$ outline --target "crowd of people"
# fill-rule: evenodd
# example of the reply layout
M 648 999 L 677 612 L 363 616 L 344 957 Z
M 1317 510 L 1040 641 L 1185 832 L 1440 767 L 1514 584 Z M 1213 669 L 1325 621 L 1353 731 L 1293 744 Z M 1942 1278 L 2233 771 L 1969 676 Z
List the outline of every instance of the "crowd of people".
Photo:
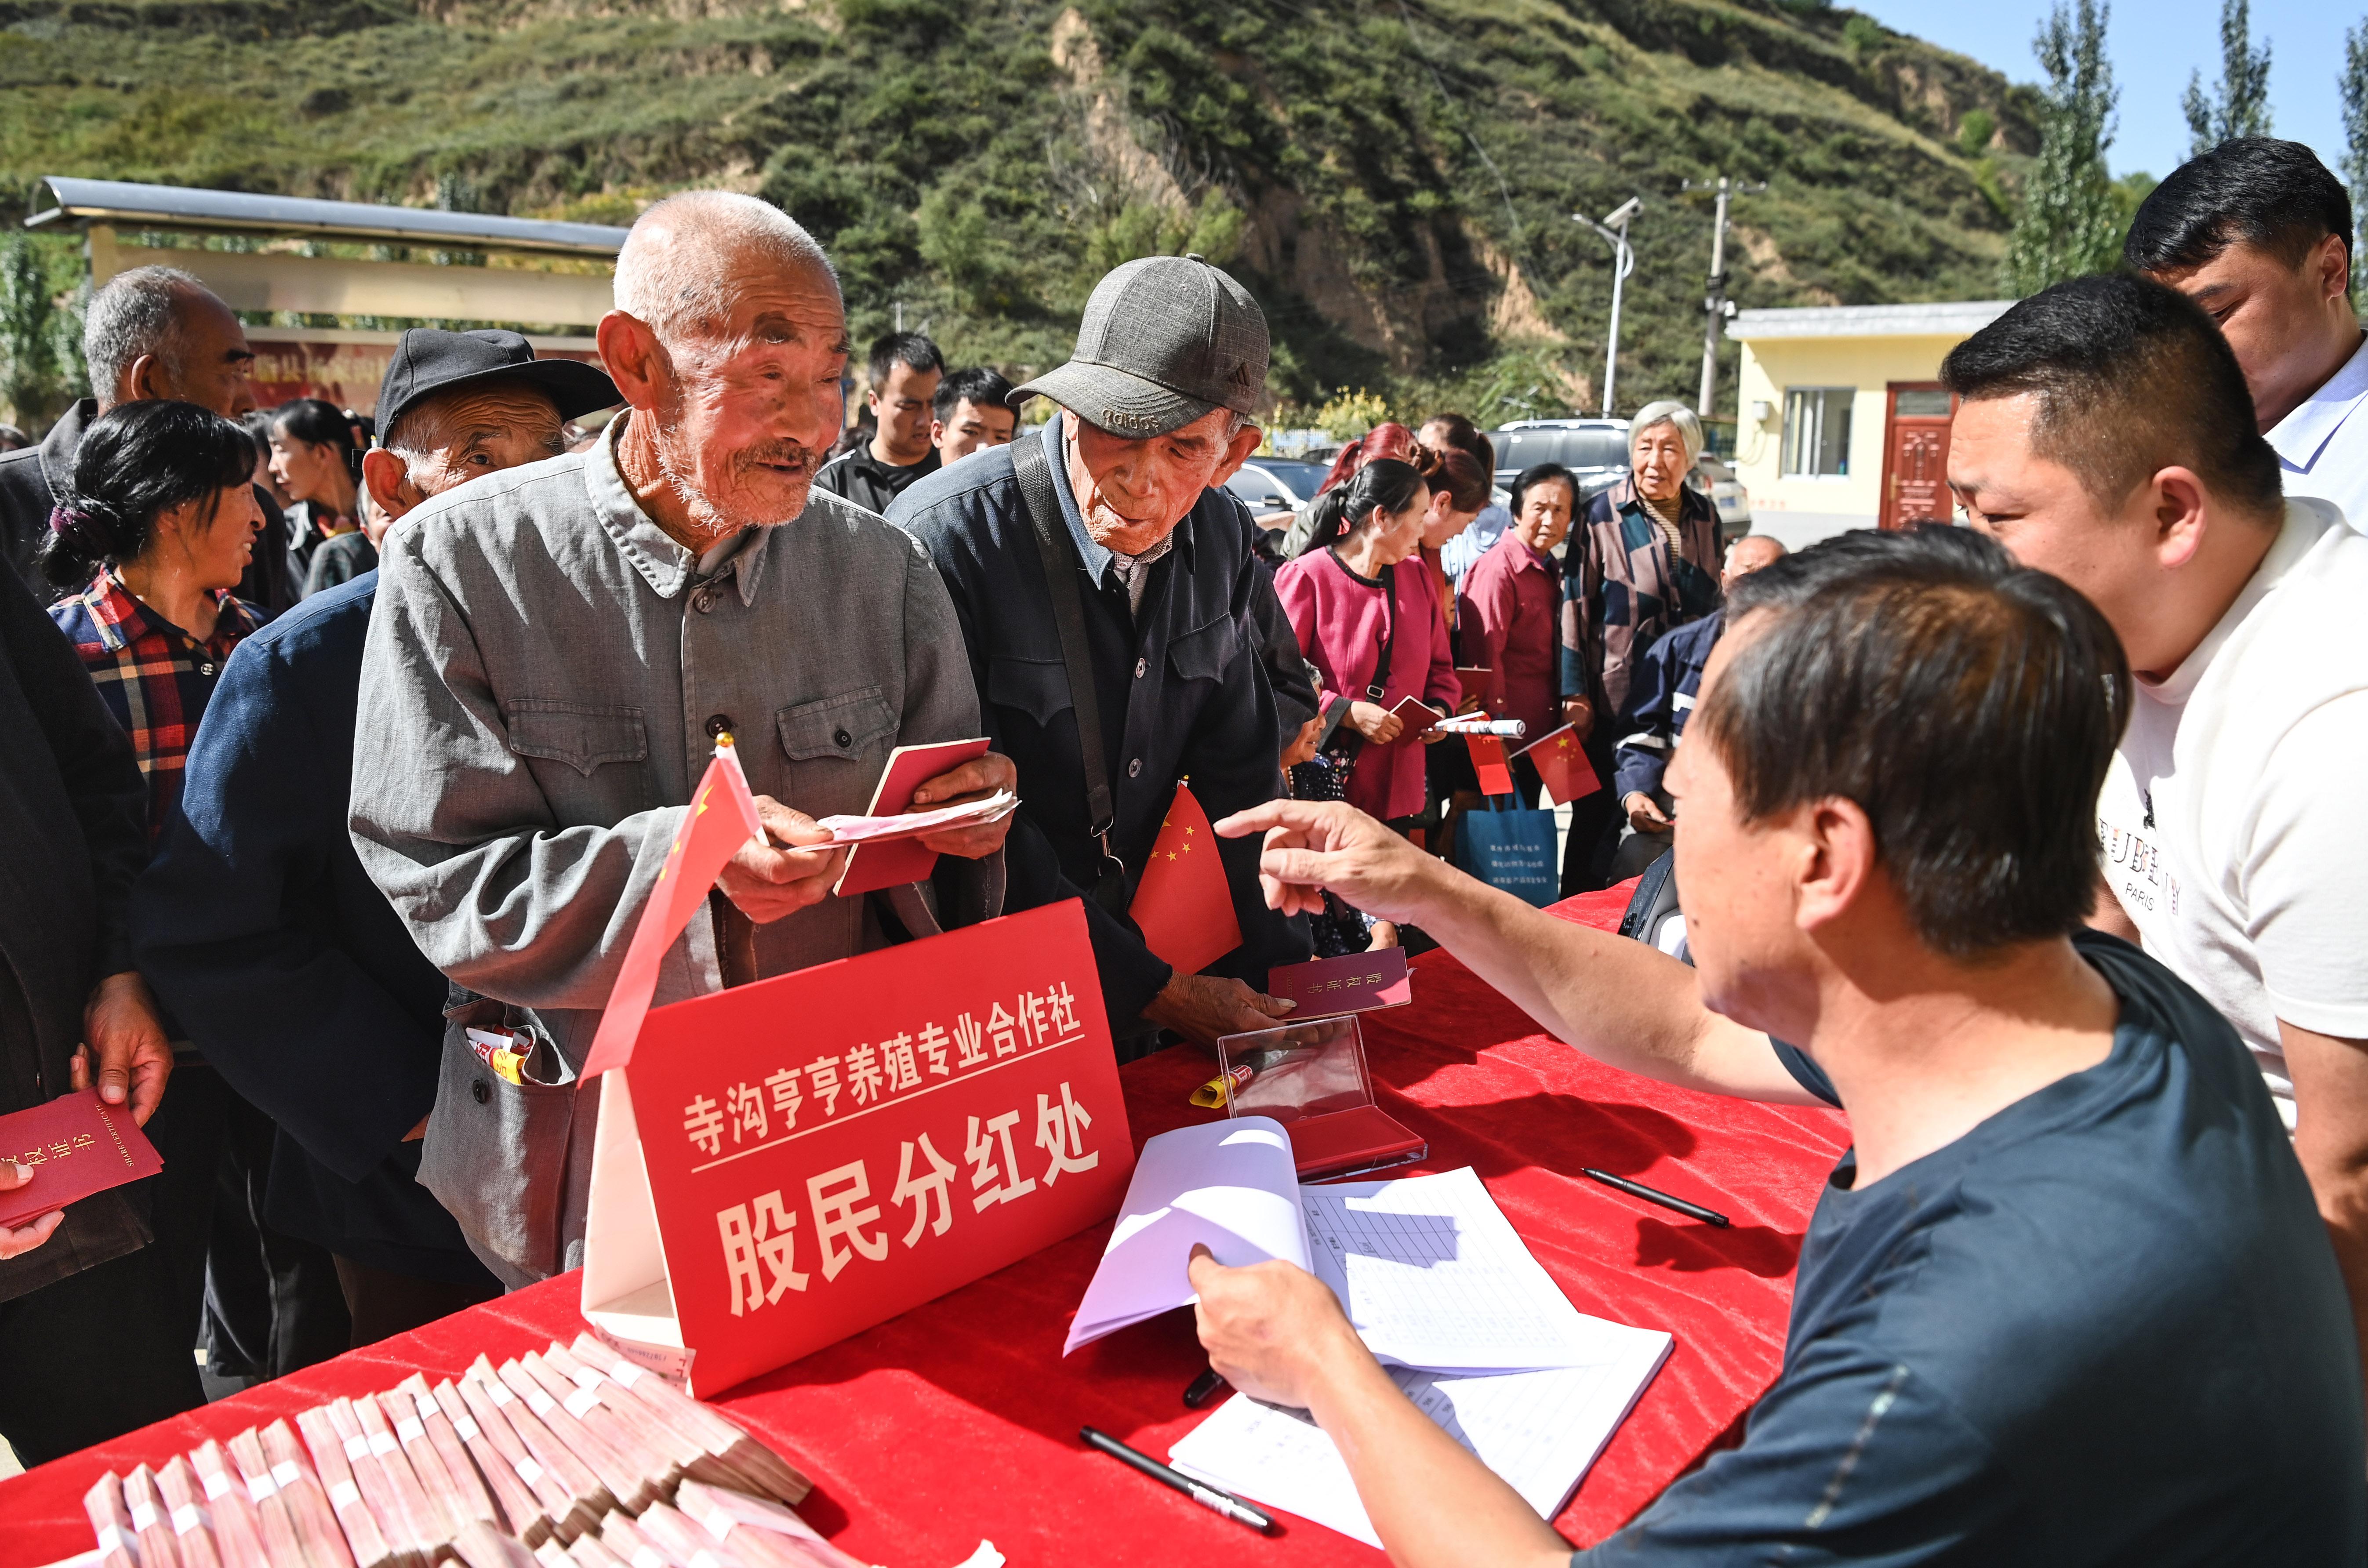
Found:
M 0 1110 L 88 1086 L 144 1125 L 165 1172 L 0 1233 L 0 1436 L 34 1463 L 198 1403 L 197 1341 L 213 1371 L 269 1377 L 580 1264 L 598 1105 L 577 1073 L 700 769 L 733 736 L 762 822 L 660 967 L 659 1005 L 1076 897 L 1120 1057 L 1273 1027 L 1272 967 L 1392 943 L 1442 945 L 1572 1047 L 1643 1075 L 1734 1096 L 1842 1108 L 1854 1139 L 1804 1237 L 1785 1366 L 1743 1436 L 1579 1562 L 2356 1562 L 2368 1538 L 2362 1348 L 2368 1325 L 2368 827 L 2350 798 L 2368 757 L 2368 643 L 2347 614 L 2368 589 L 2368 353 L 2349 290 L 2354 219 L 2342 186 L 2298 144 L 2249 138 L 2185 165 L 2137 213 L 2125 268 L 2022 301 L 1950 355 L 1950 487 L 1964 523 L 1848 535 L 1793 554 L 1762 536 L 1728 540 L 1692 473 L 1705 437 L 1695 410 L 1653 402 L 1630 420 L 1631 468 L 1607 491 L 1543 463 L 1495 494 L 1490 441 L 1458 414 L 1372 430 L 1284 528 L 1260 528 L 1224 483 L 1258 448 L 1271 340 L 1243 283 L 1195 256 L 1129 261 L 1095 287 L 1070 360 L 1019 387 L 901 331 L 870 346 L 864 419 L 846 422 L 847 310 L 828 256 L 796 222 L 752 197 L 694 191 L 651 206 L 624 243 L 595 369 L 496 330 L 403 334 L 368 428 L 310 400 L 253 418 L 239 320 L 188 274 L 148 267 L 109 280 L 87 315 L 91 396 L 0 465 Z M 1399 1392 L 1312 1276 L 1192 1259 L 1201 1339 L 1237 1389 L 1305 1410 L 1338 1440 L 1382 1540 L 1405 1564 L 1569 1561 L 1569 1546 Z M 1684 915 L 1677 952 L 1569 926 L 1454 868 L 1455 824 L 1482 787 L 1423 711 L 1569 729 L 1605 786 L 1572 809 L 1563 888 L 1598 888 L 1668 858 Z M 824 815 L 862 812 L 894 748 L 985 734 L 988 753 L 921 785 L 916 807 L 1018 792 L 1013 816 L 939 831 L 927 881 L 846 899 Z M 1180 779 L 1212 816 L 1241 944 L 1197 974 L 1154 953 L 1129 908 Z M 487 1069 L 472 1030 L 514 1042 L 516 1075 Z M 623 405 L 584 442 L 569 423 Z

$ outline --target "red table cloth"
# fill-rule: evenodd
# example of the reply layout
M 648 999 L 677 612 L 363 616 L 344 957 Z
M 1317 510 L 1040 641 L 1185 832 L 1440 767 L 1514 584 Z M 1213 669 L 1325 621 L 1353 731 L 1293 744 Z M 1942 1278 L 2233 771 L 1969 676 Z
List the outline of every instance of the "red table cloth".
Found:
M 1582 1546 L 1611 1533 L 1713 1448 L 1730 1440 L 1779 1368 L 1800 1234 L 1847 1134 L 1839 1114 L 1713 1098 L 1621 1074 L 1537 1032 L 1529 1019 L 1444 952 L 1417 960 L 1413 1006 L 1363 1017 L 1371 1064 L 1383 1107 L 1430 1142 L 1425 1171 L 1473 1165 L 1528 1245 L 1582 1312 L 1674 1334 L 1674 1352 L 1554 1523 Z M 1007 1269 L 732 1391 L 716 1403 L 817 1482 L 803 1510 L 817 1528 L 860 1559 L 897 1568 L 949 1568 L 987 1538 L 1017 1564 L 1264 1562 L 1280 1565 L 1381 1562 L 1381 1553 L 1321 1527 L 1289 1517 L 1265 1540 L 1082 1447 L 1076 1429 L 1091 1424 L 1161 1458 L 1202 1415 L 1184 1410 L 1179 1393 L 1205 1364 L 1184 1311 L 1132 1328 L 1062 1358 L 1064 1333 L 1108 1238 L 1100 1224 Z M 578 1333 L 578 1279 L 569 1274 L 0 1483 L 0 1568 L 29 1568 L 89 1550 L 94 1540 L 78 1499 L 95 1480 L 347 1393 L 389 1388 L 414 1370 L 455 1377 L 481 1352 L 498 1360 Z M 1135 1140 L 1203 1118 L 1186 1096 L 1211 1072 L 1206 1057 L 1178 1046 L 1122 1073 Z M 1726 1231 L 1696 1223 L 1578 1177 L 1580 1165 L 1607 1169 L 1714 1207 L 1735 1221 Z M 1624 888 L 1559 905 L 1556 914 L 1600 927 L 1617 924 Z M 92 1367 L 91 1397 L 105 1398 L 106 1368 Z

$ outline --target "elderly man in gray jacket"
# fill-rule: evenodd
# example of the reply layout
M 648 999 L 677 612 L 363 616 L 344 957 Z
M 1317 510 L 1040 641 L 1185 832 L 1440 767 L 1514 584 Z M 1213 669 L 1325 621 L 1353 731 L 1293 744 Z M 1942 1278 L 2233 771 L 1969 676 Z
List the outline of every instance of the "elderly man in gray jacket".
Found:
M 496 1275 L 515 1286 L 580 1264 L 596 1099 L 577 1094 L 579 1068 L 641 913 L 717 736 L 733 732 L 766 829 L 726 869 L 710 907 L 665 957 L 659 1005 L 856 953 L 999 901 L 1002 822 L 923 840 L 947 856 L 934 880 L 883 899 L 831 896 L 846 852 L 822 846 L 814 817 L 863 812 L 894 747 L 980 735 L 978 699 L 941 579 L 910 537 L 811 484 L 841 420 L 839 380 L 848 351 L 843 304 L 827 258 L 795 222 L 755 199 L 711 190 L 672 198 L 642 215 L 618 260 L 615 309 L 599 325 L 601 357 L 631 407 L 592 449 L 475 481 L 418 507 L 387 535 L 360 694 L 351 828 L 364 867 L 457 993 L 419 1175 Z M 1011 764 L 992 754 L 925 783 L 916 803 L 939 805 L 1012 785 Z M 469 1036 L 526 1030 L 531 1046 L 516 1081 L 485 1066 Z

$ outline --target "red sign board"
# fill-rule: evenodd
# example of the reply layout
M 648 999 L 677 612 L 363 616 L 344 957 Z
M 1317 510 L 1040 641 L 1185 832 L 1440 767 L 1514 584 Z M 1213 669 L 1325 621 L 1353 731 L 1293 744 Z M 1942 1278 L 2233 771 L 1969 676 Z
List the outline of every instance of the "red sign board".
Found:
M 258 407 L 268 409 L 300 398 L 317 398 L 366 415 L 374 414 L 377 396 L 399 334 L 345 331 L 310 333 L 298 329 L 248 328 L 248 338 L 256 357 L 250 379 Z M 598 364 L 598 355 L 589 340 L 533 338 L 538 358 L 564 358 Z
M 702 1397 L 785 1363 L 1002 1267 L 1115 1213 L 1132 1171 L 1133 1153 L 1082 908 L 1074 901 L 661 1008 L 643 1020 L 628 1065 L 610 1069 L 602 1086 L 583 1300 L 586 1317 L 621 1337 L 686 1349 L 692 1390 Z

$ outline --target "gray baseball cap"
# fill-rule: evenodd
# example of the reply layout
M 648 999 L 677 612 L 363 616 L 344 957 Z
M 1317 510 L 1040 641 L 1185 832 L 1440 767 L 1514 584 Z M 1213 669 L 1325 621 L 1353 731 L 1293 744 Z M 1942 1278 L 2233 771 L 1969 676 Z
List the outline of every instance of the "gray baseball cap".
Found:
M 1249 414 L 1264 390 L 1270 355 L 1269 331 L 1258 304 L 1232 277 L 1198 256 L 1159 256 L 1124 263 L 1099 280 L 1087 304 L 1072 360 L 1015 390 L 1011 399 L 1015 406 L 1030 395 L 1042 394 L 1086 420 L 1116 435 L 1141 438 L 1167 434 L 1221 407 Z

